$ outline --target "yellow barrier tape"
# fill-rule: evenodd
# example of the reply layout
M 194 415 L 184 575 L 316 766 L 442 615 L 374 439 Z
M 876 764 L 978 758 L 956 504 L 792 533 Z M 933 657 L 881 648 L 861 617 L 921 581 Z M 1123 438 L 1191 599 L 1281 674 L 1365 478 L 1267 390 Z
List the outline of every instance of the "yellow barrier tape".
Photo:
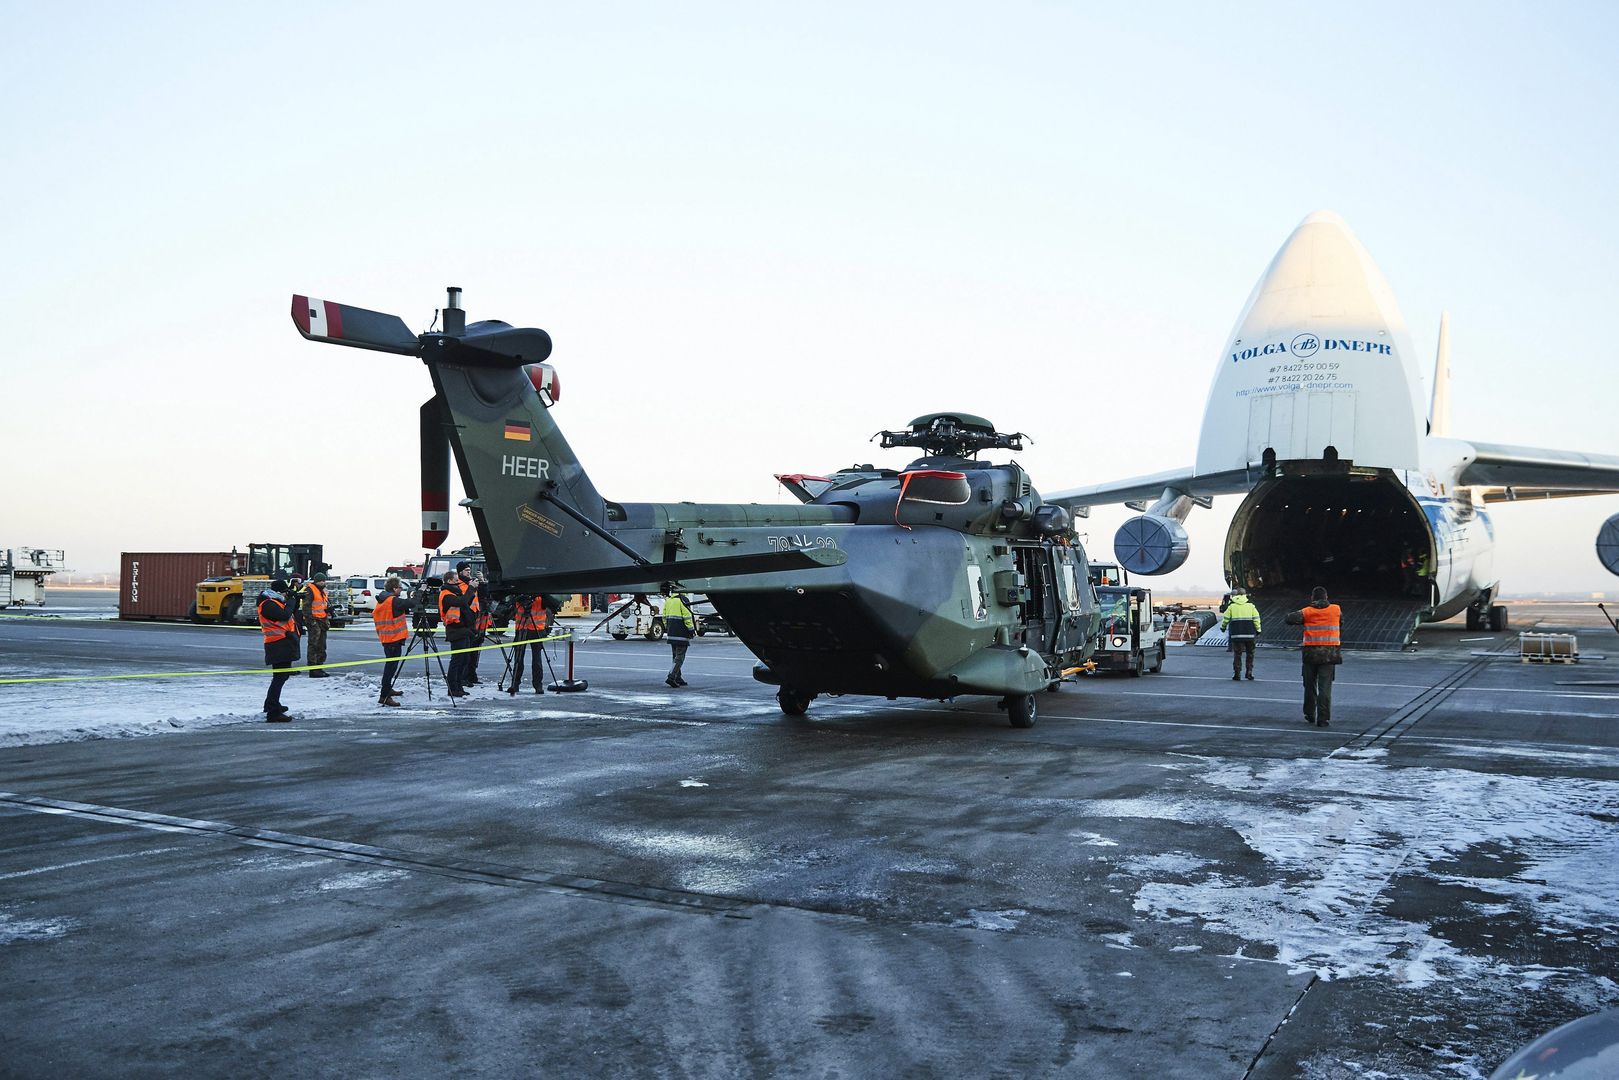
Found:
M 0 684 L 10 684 L 169 678 L 226 675 L 266 675 L 280 669 L 293 673 L 387 663 L 407 659 L 402 656 L 298 666 L 284 669 L 260 668 L 204 671 L 37 677 L 22 677 L 0 678 Z M 487 645 L 454 649 L 437 649 L 413 654 L 412 659 L 416 656 L 447 656 L 536 644 L 550 641 L 571 639 L 572 631 L 519 642 L 514 640 Z
M 40 622 L 51 624 L 76 622 L 93 623 L 126 622 L 151 624 L 165 626 L 191 626 L 204 629 L 247 630 L 257 632 L 261 629 L 256 623 L 221 623 L 214 621 L 195 622 L 181 617 L 153 617 L 139 616 L 126 619 L 121 616 L 110 618 L 75 616 L 62 616 L 42 613 L 25 615 L 13 614 L 0 614 L 0 618 Z M 373 628 L 358 625 L 371 617 L 350 616 L 352 625 L 339 627 L 329 626 L 327 632 L 334 633 Z

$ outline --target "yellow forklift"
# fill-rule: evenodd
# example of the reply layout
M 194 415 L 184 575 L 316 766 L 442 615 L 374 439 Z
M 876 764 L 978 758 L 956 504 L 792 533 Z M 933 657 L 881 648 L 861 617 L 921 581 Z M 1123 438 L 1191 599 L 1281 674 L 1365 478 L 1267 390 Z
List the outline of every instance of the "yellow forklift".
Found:
M 330 564 L 323 561 L 323 544 L 251 544 L 245 556 L 232 549 L 232 574 L 208 578 L 197 584 L 195 600 L 189 615 L 191 621 L 199 623 L 230 623 L 236 621 L 244 600 L 244 582 L 260 583 L 251 588 L 254 598 L 263 591 L 264 585 L 276 576 L 298 574 L 308 579 L 315 571 L 330 571 Z

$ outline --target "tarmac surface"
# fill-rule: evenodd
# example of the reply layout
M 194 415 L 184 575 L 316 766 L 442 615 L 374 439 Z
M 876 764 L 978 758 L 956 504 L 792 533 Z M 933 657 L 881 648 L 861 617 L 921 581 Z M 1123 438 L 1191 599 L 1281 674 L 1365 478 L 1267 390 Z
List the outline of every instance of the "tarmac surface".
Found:
M 1619 636 L 1584 606 L 1524 606 L 1511 634 L 1425 629 L 1414 653 L 1350 654 L 1337 683 L 1331 729 L 1302 725 L 1297 654 L 1261 649 L 1256 683 L 1232 683 L 1224 650 L 1175 647 L 1161 675 L 1083 678 L 1041 698 L 1038 726 L 1014 731 L 993 703 L 817 699 L 805 719 L 784 718 L 734 639 L 700 638 L 685 665 L 690 689 L 666 689 L 667 647 L 589 637 L 576 650 L 586 694 L 496 693 L 499 653 L 483 659 L 483 685 L 455 709 L 407 668 L 405 709 L 374 707 L 375 667 L 287 687 L 296 723 L 259 723 L 262 676 L 118 683 L 131 711 L 161 710 L 206 686 L 226 715 L 156 736 L 0 745 L 0 1076 L 441 1076 L 445 1074 L 860 1077 L 1484 1077 L 1513 1049 L 1555 1025 L 1619 1002 Z M 1 676 L 255 667 L 257 636 L 225 629 L 100 621 L 88 600 L 76 620 L 0 619 Z M 1519 664 L 1515 631 L 1533 621 L 1579 625 L 1579 664 Z M 99 683 L 0 688 L 0 715 L 72 709 Z M 369 630 L 333 635 L 333 661 L 376 655 Z

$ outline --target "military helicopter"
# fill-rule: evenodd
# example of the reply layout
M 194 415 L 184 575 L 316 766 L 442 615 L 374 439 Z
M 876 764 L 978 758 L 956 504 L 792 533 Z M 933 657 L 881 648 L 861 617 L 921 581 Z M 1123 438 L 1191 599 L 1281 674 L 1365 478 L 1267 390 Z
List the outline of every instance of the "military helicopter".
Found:
M 448 536 L 448 467 L 452 450 L 493 582 L 523 592 L 564 592 L 675 586 L 704 594 L 758 659 L 753 677 L 775 687 L 784 714 L 802 716 L 816 696 L 846 694 L 945 699 L 963 695 L 998 695 L 1014 728 L 1035 725 L 1037 691 L 1056 688 L 1064 672 L 1091 655 L 1099 616 L 1084 549 L 1075 539 L 1067 510 L 1044 503 L 1019 464 L 978 461 L 983 450 L 1022 450 L 1025 435 L 999 433 L 988 420 L 962 412 L 919 416 L 905 430 L 879 432 L 882 448 L 911 447 L 924 453 L 901 470 L 860 464 L 827 476 L 779 475 L 800 505 L 613 502 L 600 495 L 551 415 L 561 392 L 546 331 L 490 320 L 467 325 L 458 289 L 451 287 L 441 331 L 413 335 L 399 317 L 299 295 L 292 298 L 292 319 L 305 339 L 420 357 L 426 364 L 436 393 L 422 407 L 423 546 L 435 549 Z

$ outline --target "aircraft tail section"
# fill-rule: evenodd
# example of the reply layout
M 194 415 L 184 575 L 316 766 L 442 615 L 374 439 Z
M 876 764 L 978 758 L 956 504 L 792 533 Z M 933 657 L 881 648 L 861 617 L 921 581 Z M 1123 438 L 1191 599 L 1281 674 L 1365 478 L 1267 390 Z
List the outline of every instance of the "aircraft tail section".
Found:
M 1366 250 L 1337 215 L 1322 210 L 1306 217 L 1282 246 L 1253 291 L 1218 362 L 1202 426 L 1195 474 L 1216 474 L 1273 461 L 1338 459 L 1366 467 L 1418 468 L 1422 414 L 1419 398 L 1420 379 L 1407 328 L 1388 284 Z
M 455 457 L 470 510 L 493 571 L 504 581 L 548 575 L 566 569 L 607 567 L 626 563 L 626 555 L 602 535 L 608 529 L 608 508 L 522 366 L 503 367 L 459 364 L 451 357 L 437 361 L 429 351 L 428 360 L 446 432 Z
M 448 538 L 449 459 L 453 455 L 492 578 L 518 590 L 563 592 L 627 586 L 647 588 L 674 581 L 701 582 L 710 590 L 756 576 L 837 567 L 847 558 L 841 550 L 792 548 L 718 555 L 696 554 L 680 544 L 682 527 L 652 507 L 631 523 L 625 508 L 602 498 L 549 412 L 560 393 L 555 369 L 547 363 L 552 343 L 545 331 L 489 320 L 467 325 L 458 288 L 450 288 L 441 332 L 412 336 L 399 317 L 299 295 L 293 298 L 292 319 L 306 340 L 418 356 L 429 368 L 436 394 L 420 410 L 423 544 L 435 548 Z M 795 518 L 823 522 L 837 515 L 823 507 Z
M 1442 312 L 1439 331 L 1429 415 L 1428 434 L 1437 437 L 1447 437 L 1451 435 L 1450 351 L 1448 312 Z

